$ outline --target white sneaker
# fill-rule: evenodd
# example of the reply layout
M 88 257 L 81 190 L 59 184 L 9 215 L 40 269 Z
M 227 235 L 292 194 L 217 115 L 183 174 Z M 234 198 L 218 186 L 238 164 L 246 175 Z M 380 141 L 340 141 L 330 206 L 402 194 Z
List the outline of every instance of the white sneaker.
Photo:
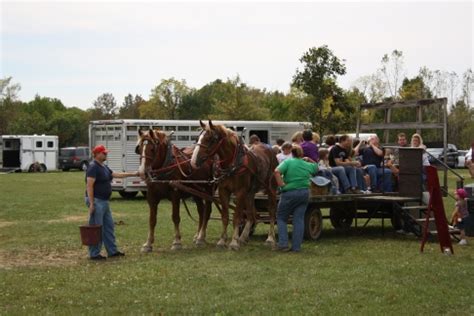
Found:
M 396 233 L 401 234 L 405 234 L 405 231 L 402 229 L 398 229 L 400 230 L 396 230 Z
M 463 239 L 461 239 L 458 244 L 461 245 L 467 245 L 467 240 Z

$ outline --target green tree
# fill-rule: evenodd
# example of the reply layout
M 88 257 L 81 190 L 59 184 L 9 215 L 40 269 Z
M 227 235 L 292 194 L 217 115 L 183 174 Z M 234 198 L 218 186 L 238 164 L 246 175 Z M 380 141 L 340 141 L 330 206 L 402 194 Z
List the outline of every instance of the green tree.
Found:
M 219 87 L 213 96 L 213 108 L 211 116 L 212 119 L 231 120 L 268 120 L 270 117 L 269 110 L 262 105 L 263 93 L 258 89 L 249 86 L 241 81 L 240 77 L 238 76 L 233 79 L 229 79 Z
M 63 111 L 56 111 L 48 122 L 48 129 L 50 134 L 54 135 L 58 135 L 59 143 L 60 147 L 87 145 L 88 143 L 88 133 L 89 117 L 86 112 L 78 108 L 72 107 L 74 108 L 68 108 Z
M 178 114 L 179 109 L 183 103 L 183 98 L 191 92 L 191 90 L 186 84 L 185 80 L 178 81 L 174 77 L 169 79 L 163 79 L 159 85 L 152 89 L 149 102 L 152 103 L 155 110 L 155 114 L 164 116 L 160 118 L 167 119 L 179 119 Z
M 132 96 L 132 94 L 128 94 L 124 99 L 123 105 L 119 108 L 119 111 L 118 118 L 127 119 L 135 119 L 140 117 L 140 114 L 139 110 L 140 106 L 144 104 L 145 100 L 139 95 L 135 95 L 135 97 Z
M 111 93 L 104 93 L 97 98 L 93 103 L 93 108 L 89 110 L 92 120 L 112 119 L 116 118 L 117 108 L 117 104 L 114 97 Z
M 12 83 L 12 77 L 7 77 L 0 80 L 0 135 L 12 134 L 10 127 L 13 122 L 15 122 L 16 118 L 19 116 L 21 108 L 23 104 L 22 102 L 18 100 L 18 94 L 21 88 L 18 83 Z
M 344 75 L 347 71 L 342 59 L 342 61 L 325 45 L 317 48 L 310 48 L 299 60 L 304 65 L 302 70 L 297 69 L 295 76 L 293 78 L 293 85 L 312 97 L 312 110 L 307 117 L 312 122 L 314 127 L 322 134 L 325 126 L 334 123 L 329 121 L 330 117 L 324 113 L 331 113 L 333 106 L 337 106 L 340 99 L 340 90 L 337 86 L 336 79 L 338 75 Z
M 394 100 L 400 99 L 398 93 L 401 79 L 404 77 L 404 59 L 403 52 L 395 49 L 390 55 L 386 54 L 383 56 L 381 61 L 382 65 L 380 70 L 383 75 L 385 79 L 386 85 L 390 94 L 390 98 Z
M 460 148 L 469 148 L 472 140 L 474 139 L 474 110 L 467 106 L 463 100 L 460 100 L 452 107 L 448 116 L 448 143 L 456 144 Z

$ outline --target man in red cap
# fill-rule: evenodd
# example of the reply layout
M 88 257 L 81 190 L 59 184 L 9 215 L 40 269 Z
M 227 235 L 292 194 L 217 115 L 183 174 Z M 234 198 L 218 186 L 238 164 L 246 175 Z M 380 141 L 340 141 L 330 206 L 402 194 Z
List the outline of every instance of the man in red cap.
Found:
M 126 255 L 118 250 L 115 242 L 114 227 L 114 223 L 109 205 L 109 200 L 112 193 L 112 189 L 111 184 L 112 178 L 121 178 L 133 176 L 138 176 L 138 172 L 124 172 L 118 173 L 113 171 L 104 163 L 107 159 L 108 150 L 102 145 L 98 145 L 92 149 L 94 160 L 90 164 L 86 172 L 86 204 L 89 209 L 89 224 L 93 224 L 102 225 L 102 239 L 100 243 L 93 246 L 89 246 L 89 255 L 91 260 L 102 260 L 107 258 L 100 254 L 103 242 L 109 257 L 120 257 Z

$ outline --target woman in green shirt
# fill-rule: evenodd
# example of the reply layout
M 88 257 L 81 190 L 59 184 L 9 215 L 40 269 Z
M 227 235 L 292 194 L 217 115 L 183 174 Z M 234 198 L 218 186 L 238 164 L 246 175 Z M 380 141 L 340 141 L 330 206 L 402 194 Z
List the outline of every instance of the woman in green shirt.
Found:
M 281 190 L 280 200 L 278 205 L 277 214 L 278 238 L 278 250 L 283 251 L 291 251 L 300 252 L 304 231 L 304 215 L 308 204 L 309 194 L 310 178 L 317 173 L 318 165 L 308 157 L 303 157 L 303 149 L 298 145 L 293 145 L 292 151 L 293 157 L 282 162 L 275 170 L 275 175 L 277 183 Z M 290 215 L 293 215 L 293 227 L 292 248 L 289 247 L 287 224 Z

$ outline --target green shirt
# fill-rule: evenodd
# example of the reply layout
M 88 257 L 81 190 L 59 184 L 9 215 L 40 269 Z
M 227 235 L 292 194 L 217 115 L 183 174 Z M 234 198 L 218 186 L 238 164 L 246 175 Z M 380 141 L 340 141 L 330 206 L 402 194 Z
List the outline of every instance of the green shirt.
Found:
M 299 189 L 308 188 L 310 184 L 310 177 L 316 174 L 318 167 L 317 163 L 310 163 L 298 158 L 290 158 L 283 161 L 277 168 L 281 174 L 286 185 L 282 187 L 282 191 L 287 191 Z

